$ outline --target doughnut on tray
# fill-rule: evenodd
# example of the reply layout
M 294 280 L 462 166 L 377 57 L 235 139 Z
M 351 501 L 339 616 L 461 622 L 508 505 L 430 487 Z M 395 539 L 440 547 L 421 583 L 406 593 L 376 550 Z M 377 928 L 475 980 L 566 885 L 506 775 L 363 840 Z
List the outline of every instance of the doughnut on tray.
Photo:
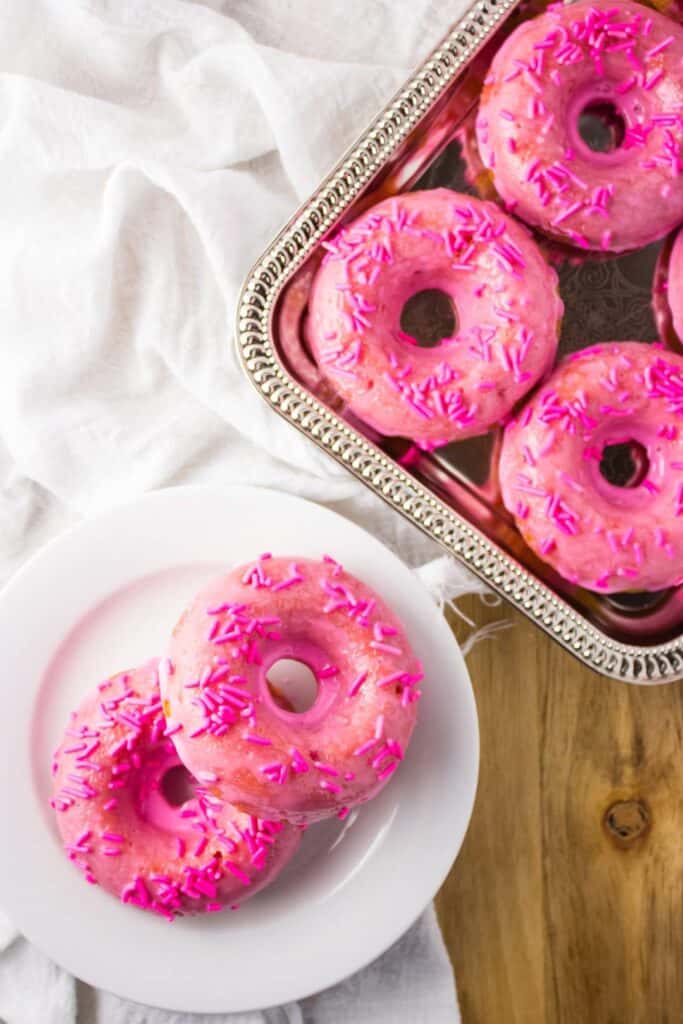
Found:
M 683 592 L 681 586 L 655 593 L 598 594 L 568 583 L 529 549 L 502 503 L 496 471 L 501 429 L 428 452 L 419 449 L 407 438 L 381 436 L 357 419 L 318 371 L 306 343 L 305 327 L 311 282 L 325 252 L 321 243 L 331 232 L 382 199 L 417 188 L 445 187 L 490 198 L 476 186 L 478 169 L 468 147 L 474 116 L 485 73 L 498 47 L 520 20 L 540 12 L 545 4 L 524 5 L 506 0 L 476 2 L 374 121 L 264 252 L 246 280 L 238 307 L 237 341 L 245 373 L 272 408 L 352 473 L 382 499 L 440 545 L 587 666 L 601 674 L 627 682 L 653 685 L 683 677 Z M 565 307 L 560 340 L 559 357 L 604 340 L 653 340 L 658 336 L 651 303 L 658 257 L 666 240 L 626 254 L 582 257 L 553 245 L 552 254 Z M 422 304 L 411 311 L 424 333 L 440 318 L 436 297 L 424 292 Z

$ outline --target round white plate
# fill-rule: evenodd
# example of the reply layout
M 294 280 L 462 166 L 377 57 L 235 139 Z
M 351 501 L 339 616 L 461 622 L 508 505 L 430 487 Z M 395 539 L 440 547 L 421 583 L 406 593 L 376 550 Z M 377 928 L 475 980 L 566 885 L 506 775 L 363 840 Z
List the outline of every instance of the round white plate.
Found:
M 461 845 L 472 809 L 478 772 L 478 731 L 475 705 L 465 663 L 443 617 L 412 573 L 377 540 L 339 515 L 303 500 L 264 489 L 190 487 L 155 492 L 80 525 L 58 538 L 31 559 L 0 594 L 3 708 L 0 717 L 0 796 L 4 825 L 0 851 L 0 904 L 27 938 L 78 978 L 134 1000 L 183 1012 L 241 1011 L 288 1002 L 321 990 L 366 965 L 399 938 L 437 891 Z M 163 651 L 172 626 L 195 590 L 230 566 L 246 561 L 266 548 L 280 554 L 319 557 L 328 552 L 379 592 L 399 615 L 426 670 L 418 724 L 404 763 L 380 796 L 343 822 L 336 819 L 309 829 L 296 856 L 278 881 L 237 912 L 167 921 L 123 905 L 97 887 L 87 886 L 62 852 L 50 806 L 50 759 L 71 710 L 97 681 Z

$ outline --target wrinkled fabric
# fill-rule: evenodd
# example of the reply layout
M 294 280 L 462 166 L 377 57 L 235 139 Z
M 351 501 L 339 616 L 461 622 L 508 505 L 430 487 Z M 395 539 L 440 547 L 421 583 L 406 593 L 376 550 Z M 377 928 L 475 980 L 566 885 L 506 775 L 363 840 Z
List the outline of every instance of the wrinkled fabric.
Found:
M 279 487 L 330 504 L 374 532 L 414 567 L 435 557 L 436 549 L 317 448 L 274 415 L 245 379 L 238 365 L 232 328 L 240 283 L 271 237 L 456 18 L 466 4 L 385 0 L 205 0 L 26 0 L 0 6 L 0 430 L 0 579 L 5 579 L 38 547 L 76 519 L 155 487 L 187 482 L 243 482 Z M 350 980 L 299 1005 L 225 1018 L 235 1024 L 337 1024 L 369 1021 L 452 1022 L 458 1018 L 451 970 L 432 909 L 386 955 Z M 0 913 L 0 1019 L 7 1024 L 176 1024 L 189 1018 L 143 1008 L 77 983 L 19 937 Z M 443 560 L 425 569 L 425 581 L 441 599 L 479 587 L 465 573 Z

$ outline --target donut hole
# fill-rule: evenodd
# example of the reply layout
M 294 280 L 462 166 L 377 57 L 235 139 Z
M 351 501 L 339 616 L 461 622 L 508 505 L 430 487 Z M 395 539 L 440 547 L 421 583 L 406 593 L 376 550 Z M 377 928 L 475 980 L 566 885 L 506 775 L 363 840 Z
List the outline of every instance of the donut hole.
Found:
M 646 478 L 648 473 L 650 464 L 647 451 L 643 445 L 633 439 L 623 442 L 615 443 L 606 445 L 603 449 L 599 465 L 600 472 L 604 479 L 613 486 L 630 489 L 639 487 Z
M 456 332 L 458 324 L 457 312 L 451 297 L 439 289 L 432 288 L 419 291 L 406 301 L 401 312 L 400 325 L 402 332 L 410 337 L 418 347 L 431 348 L 439 346 L 443 340 L 453 337 Z
M 160 780 L 160 786 L 161 794 L 169 805 L 173 807 L 179 807 L 191 800 L 195 797 L 196 780 L 184 765 L 177 764 L 167 770 Z
M 582 108 L 578 117 L 578 133 L 584 144 L 594 153 L 610 154 L 621 147 L 625 138 L 626 124 L 623 116 L 615 104 L 608 100 L 601 99 L 592 101 Z
M 294 714 L 303 714 L 312 708 L 318 698 L 318 681 L 314 673 L 308 665 L 301 661 L 289 658 L 281 658 L 271 665 L 266 674 L 266 683 L 271 697 L 275 704 L 281 709 Z

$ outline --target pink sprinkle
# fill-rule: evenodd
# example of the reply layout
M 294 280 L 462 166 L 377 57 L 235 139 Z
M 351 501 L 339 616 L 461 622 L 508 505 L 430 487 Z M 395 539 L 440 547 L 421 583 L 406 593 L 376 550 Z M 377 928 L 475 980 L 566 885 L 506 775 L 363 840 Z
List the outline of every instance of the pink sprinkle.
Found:
M 401 656 L 403 653 L 401 649 L 395 646 L 372 640 L 369 646 L 382 652 L 396 656 Z
M 229 602 L 212 607 L 206 608 L 206 614 L 210 616 L 219 615 L 223 613 L 232 609 L 232 604 Z
M 386 743 L 374 756 L 371 763 L 371 767 L 375 769 L 379 768 L 385 760 L 391 753 L 390 743 Z
M 377 688 L 383 688 L 403 680 L 403 671 L 398 671 L 380 679 L 377 683 Z
M 272 740 L 251 733 L 247 733 L 244 737 L 246 741 L 257 745 L 266 746 L 272 746 Z
M 323 561 L 328 564 L 332 565 L 334 568 L 332 575 L 337 578 L 343 571 L 343 568 L 341 564 L 333 558 L 327 554 L 323 554 Z
M 536 461 L 528 445 L 524 445 L 522 449 L 524 459 L 527 464 L 531 466 L 536 466 Z
M 367 670 L 358 676 L 349 689 L 348 693 L 348 697 L 354 697 L 359 691 L 366 679 L 368 675 Z
M 117 806 L 118 802 L 117 798 L 112 797 L 103 804 L 103 810 L 108 811 L 113 809 Z
M 581 201 L 577 201 L 567 207 L 557 216 L 551 221 L 551 226 L 557 226 L 559 225 L 581 209 L 583 204 Z
M 309 768 L 307 761 L 296 748 L 292 748 L 290 752 L 292 759 L 292 771 L 296 774 L 308 772 Z
M 340 809 L 337 813 L 337 817 L 341 820 L 343 820 L 347 817 L 350 812 L 350 808 L 346 806 Z
M 246 887 L 251 885 L 251 879 L 239 866 L 230 861 L 225 860 L 225 867 Z
M 276 584 L 272 588 L 273 592 L 278 592 L 288 588 L 298 583 L 302 582 L 303 577 L 297 573 L 292 575 Z
M 399 761 L 394 761 L 387 765 L 382 771 L 378 773 L 378 780 L 383 781 L 395 772 L 398 767 Z
M 658 69 L 650 78 L 645 80 L 643 84 L 644 89 L 648 91 L 652 90 L 657 83 L 662 79 L 664 75 L 664 71 L 662 69 Z
M 84 750 L 86 745 L 85 743 L 80 743 L 69 746 L 63 750 L 64 754 L 73 754 Z
M 616 534 L 611 530 L 607 530 L 606 535 L 610 548 L 614 554 L 619 553 L 620 547 L 619 540 Z
M 362 756 L 370 751 L 376 744 L 378 741 L 373 735 L 373 737 L 360 746 L 354 750 L 353 755 L 354 757 L 358 757 Z
M 322 779 L 320 783 L 320 788 L 328 791 L 335 794 L 341 793 L 342 789 L 338 784 L 330 782 L 326 779 Z
M 645 53 L 645 59 L 649 60 L 669 46 L 674 40 L 674 36 L 669 36 Z

